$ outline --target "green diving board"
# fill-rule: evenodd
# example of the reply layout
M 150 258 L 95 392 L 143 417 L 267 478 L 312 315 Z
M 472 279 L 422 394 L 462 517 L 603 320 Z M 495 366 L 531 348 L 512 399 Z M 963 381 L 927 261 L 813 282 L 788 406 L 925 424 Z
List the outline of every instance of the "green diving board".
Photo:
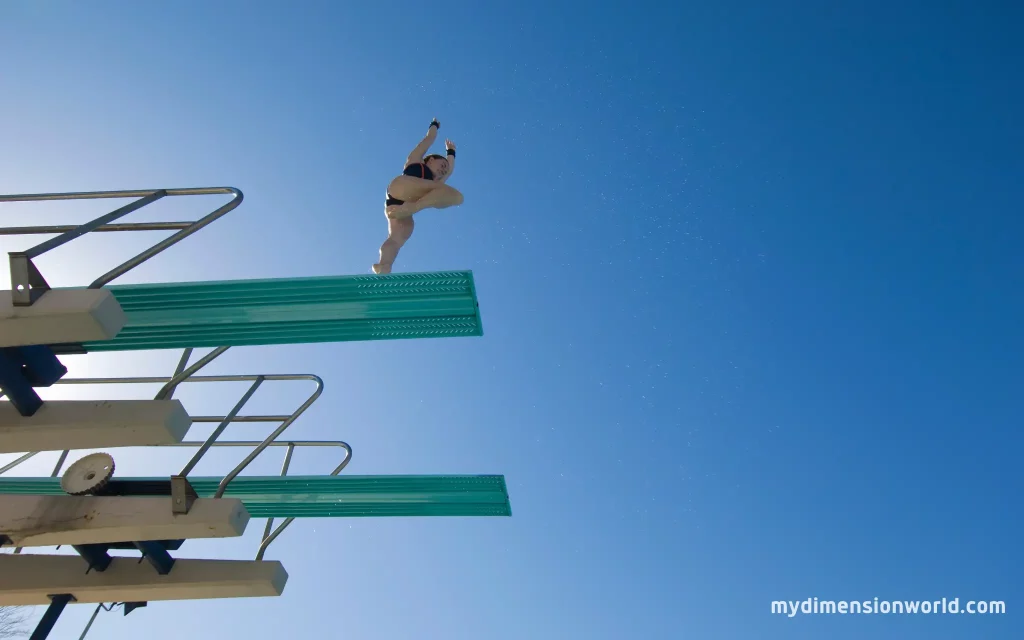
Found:
M 107 286 L 126 316 L 124 327 L 113 338 L 72 345 L 53 345 L 57 353 L 161 349 L 479 336 L 483 333 L 472 271 L 448 271 L 381 275 L 359 275 Z
M 512 516 L 504 475 L 380 475 L 376 476 L 238 476 L 228 484 L 224 497 L 241 499 L 252 518 L 270 517 L 283 518 L 465 516 Z M 59 478 L 0 477 L 0 494 L 29 495 L 63 495 Z M 111 490 L 124 483 L 138 483 L 144 488 L 131 491 L 133 495 L 169 495 L 169 481 L 164 478 L 118 478 L 110 482 Z M 199 497 L 206 498 L 215 495 L 222 478 L 212 477 L 188 478 Z

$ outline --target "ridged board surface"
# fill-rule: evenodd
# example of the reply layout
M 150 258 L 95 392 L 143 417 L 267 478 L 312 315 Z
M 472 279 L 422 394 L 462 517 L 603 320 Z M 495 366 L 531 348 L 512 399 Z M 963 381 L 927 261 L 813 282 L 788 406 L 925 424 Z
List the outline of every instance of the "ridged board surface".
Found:
M 223 497 L 241 499 L 251 517 L 397 517 L 432 516 L 511 516 L 510 503 L 504 475 L 407 475 L 406 476 L 239 476 L 230 482 Z M 34 478 L 0 477 L 0 494 L 16 494 L 61 495 L 60 480 L 56 478 Z M 200 497 L 213 497 L 222 478 L 197 477 L 188 479 Z M 167 478 L 118 478 L 114 480 L 147 482 L 166 486 Z
M 331 342 L 477 336 L 483 333 L 472 271 L 455 271 L 365 276 L 344 276 L 126 285 L 109 287 L 128 318 L 125 326 L 114 339 L 83 343 L 87 351 L 102 351 Z

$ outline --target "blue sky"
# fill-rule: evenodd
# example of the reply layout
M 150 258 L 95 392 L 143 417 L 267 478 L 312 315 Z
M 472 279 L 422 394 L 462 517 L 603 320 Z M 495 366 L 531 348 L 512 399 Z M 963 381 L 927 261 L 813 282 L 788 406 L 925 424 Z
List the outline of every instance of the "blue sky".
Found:
M 157 603 L 129 617 L 104 613 L 90 638 L 339 637 L 366 639 L 679 638 L 1010 638 L 1020 597 L 1019 458 L 1024 259 L 1020 250 L 1022 175 L 1020 8 L 1009 2 L 725 3 L 514 3 L 252 3 L 4 2 L 0 8 L 1 193 L 229 185 L 246 193 L 240 209 L 121 280 L 129 282 L 367 273 L 385 233 L 384 188 L 435 115 L 460 152 L 452 183 L 466 195 L 463 207 L 422 213 L 395 271 L 474 270 L 486 336 L 470 339 L 235 349 L 209 371 L 315 373 L 326 379 L 325 394 L 294 427 L 294 438 L 347 440 L 356 451 L 349 473 L 504 473 L 511 492 L 513 518 L 300 521 L 270 551 L 292 574 L 284 596 L 274 600 Z M 1006 600 L 1006 616 L 772 616 L 771 600 L 940 598 Z M 130 238 L 84 238 L 38 261 L 53 285 L 83 285 L 162 233 Z M 75 375 L 168 374 L 177 352 L 67 358 Z M 5 222 L 88 220 L 107 204 L 5 205 Z M 128 450 L 115 456 L 123 474 L 173 473 L 189 454 Z M 243 541 L 189 543 L 189 556 L 246 558 L 253 554 L 262 523 L 254 521 Z M 224 200 L 161 201 L 136 219 L 188 219 Z M 309 389 L 261 390 L 253 409 L 289 412 Z M 226 413 L 234 398 L 205 390 L 182 396 L 193 413 Z M 85 604 L 68 609 L 53 637 L 76 637 L 93 608 Z M 334 461 L 325 453 L 299 453 L 295 473 L 327 473 Z M 223 474 L 238 457 L 217 451 L 197 472 Z M 249 439 L 267 431 L 240 425 L 227 435 Z M 47 474 L 53 457 L 41 458 L 27 473 Z M 276 473 L 277 453 L 253 471 Z

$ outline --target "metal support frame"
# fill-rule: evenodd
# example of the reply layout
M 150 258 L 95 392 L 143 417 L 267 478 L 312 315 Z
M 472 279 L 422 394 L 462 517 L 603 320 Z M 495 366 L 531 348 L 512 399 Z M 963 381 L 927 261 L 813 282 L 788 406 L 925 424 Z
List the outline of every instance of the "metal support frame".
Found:
M 193 416 L 193 423 L 219 423 L 206 440 L 155 445 L 159 447 L 195 447 L 199 450 L 170 482 L 171 507 L 175 513 L 186 513 L 197 494 L 186 479 L 211 447 L 235 447 L 252 448 L 251 452 L 226 475 L 219 485 L 214 497 L 222 498 L 231 481 L 268 447 L 287 447 L 280 475 L 287 475 L 295 447 L 341 447 L 344 451 L 344 458 L 329 475 L 338 475 L 350 462 L 352 455 L 351 446 L 342 441 L 277 441 L 283 432 L 323 393 L 323 380 L 314 374 L 280 374 L 199 376 L 194 374 L 228 349 L 228 347 L 218 347 L 188 366 L 194 349 L 185 349 L 171 377 L 138 377 L 74 378 L 58 380 L 56 384 L 163 384 L 156 395 L 156 399 L 170 399 L 180 384 L 188 382 L 253 382 L 251 386 L 226 416 Z M 237 415 L 263 382 L 311 380 L 317 385 L 312 394 L 291 414 L 271 415 Z M 229 424 L 242 423 L 280 423 L 278 427 L 262 441 L 217 441 Z M 274 518 L 269 518 L 255 560 L 262 560 L 268 547 L 290 525 L 294 518 L 287 518 L 274 529 Z M 28 452 L 0 468 L 1 475 L 42 452 Z M 58 477 L 68 457 L 69 450 L 63 450 L 49 477 Z M 20 553 L 21 547 L 13 552 Z
M 33 415 L 43 406 L 43 401 L 35 391 L 35 387 L 50 387 L 67 373 L 67 369 L 48 346 L 42 345 L 22 346 L 0 348 L 0 396 L 7 395 L 11 403 L 20 415 L 28 417 Z
M 287 447 L 280 475 L 287 476 L 295 448 L 339 447 L 345 454 L 341 461 L 328 475 L 337 476 L 349 465 L 353 454 L 351 446 L 343 441 L 275 441 L 268 444 L 269 447 Z M 262 560 L 268 547 L 294 521 L 295 517 L 289 517 L 276 528 L 272 530 L 274 518 L 268 518 L 255 560 Z M 253 448 L 263 445 L 265 441 L 223 441 L 211 443 L 211 447 L 230 447 Z M 206 441 L 185 441 L 178 443 L 172 443 L 153 446 L 158 448 L 173 447 L 198 447 L 206 445 Z M 0 469 L 0 475 L 39 453 L 33 452 L 24 455 Z M 181 476 L 176 476 L 172 478 L 172 498 L 176 503 L 173 481 Z M 50 477 L 56 477 L 60 467 L 59 463 Z M 187 490 L 195 495 L 194 489 L 189 485 Z M 19 553 L 22 548 L 17 548 L 14 552 Z M 179 541 L 168 541 L 175 545 Z M 110 548 L 121 548 L 119 545 Z M 178 508 L 175 503 L 173 508 Z
M 112 561 L 112 559 L 107 552 L 109 550 L 109 546 L 98 544 L 88 544 L 86 545 L 72 545 L 72 548 L 89 564 L 86 573 L 94 570 L 100 572 L 105 571 L 109 566 Z
M 18 306 L 30 306 L 51 287 L 33 262 L 34 258 L 90 232 L 103 232 L 177 230 L 175 234 L 159 242 L 93 281 L 87 288 L 98 289 L 171 246 L 200 230 L 237 207 L 243 200 L 242 191 L 232 187 L 212 187 L 208 188 L 188 188 L 10 195 L 0 195 L 0 203 L 7 202 L 125 198 L 138 198 L 134 201 L 83 225 L 61 225 L 0 228 L 0 236 L 15 235 L 60 234 L 25 251 L 9 252 L 13 305 Z M 116 220 L 167 196 L 211 195 L 212 194 L 228 194 L 233 196 L 229 202 L 199 220 L 185 222 L 123 223 L 111 224 Z
M 329 475 L 339 475 L 352 460 L 352 448 L 348 443 L 341 440 L 291 440 L 293 441 L 270 442 L 267 446 L 286 446 L 285 461 L 281 468 L 281 475 L 287 475 L 292 461 L 292 456 L 298 447 L 307 446 L 311 447 L 320 446 L 336 446 L 345 452 L 345 456 Z M 255 560 L 262 560 L 267 548 L 275 540 L 279 538 L 295 518 L 289 517 L 271 531 L 273 524 L 273 518 L 267 518 L 266 525 L 263 529 L 263 536 Z M 212 446 L 257 446 L 263 443 L 258 440 L 230 440 L 222 442 L 214 442 Z M 204 443 L 199 440 L 165 444 L 157 444 L 157 446 L 198 446 Z
M 12 284 L 12 295 L 15 306 L 31 306 L 41 295 L 50 290 L 50 286 L 27 254 L 10 252 L 9 257 L 10 272 Z
M 166 575 L 173 568 L 174 558 L 168 553 L 167 549 L 177 549 L 183 541 L 151 541 L 131 543 L 132 547 L 142 552 L 144 559 L 148 560 L 159 574 Z M 344 457 L 329 475 L 336 476 L 348 465 L 352 457 L 352 447 L 343 441 L 292 441 L 288 442 L 271 442 L 268 446 L 282 446 L 287 448 L 281 471 L 282 476 L 287 475 L 295 448 L 300 447 L 341 447 L 345 453 Z M 108 550 L 124 548 L 122 544 L 111 545 L 82 545 L 74 546 L 75 551 L 89 563 L 89 570 L 104 571 L 112 560 Z M 72 594 L 63 594 L 55 598 L 32 638 L 44 640 L 68 602 L 73 600 Z M 271 531 L 275 519 L 268 517 L 262 540 L 254 560 L 262 561 L 270 544 L 279 537 L 295 518 L 289 517 Z M 108 606 L 101 603 L 94 611 L 79 639 L 84 639 L 91 628 L 101 608 L 109 612 L 119 604 L 124 605 L 124 615 L 128 615 L 134 609 L 147 606 L 147 602 L 113 603 Z M 256 447 L 264 443 L 257 441 L 216 441 L 209 446 Z M 162 447 L 199 447 L 208 444 L 203 441 L 189 441 L 158 446 Z M 56 476 L 59 467 L 53 471 Z
M 221 484 L 215 497 L 221 497 L 229 482 L 242 471 L 273 442 L 319 398 L 323 390 L 323 380 L 314 374 L 274 374 L 195 376 L 196 372 L 226 351 L 229 347 L 218 347 L 186 368 L 192 349 L 186 349 L 172 377 L 118 377 L 96 378 L 67 378 L 59 380 L 55 383 L 60 385 L 107 384 L 163 384 L 154 399 L 170 399 L 179 385 L 186 382 L 250 382 L 254 383 L 227 416 L 192 416 L 192 423 L 220 423 L 214 431 L 201 446 L 201 451 L 187 463 L 178 475 L 186 478 L 229 424 L 237 422 L 281 422 L 278 428 L 264 440 L 255 444 L 254 451 L 232 470 Z M 292 414 L 239 416 L 240 411 L 263 382 L 309 380 L 315 382 L 315 390 Z M 0 474 L 4 473 L 41 452 L 29 452 L 9 464 L 0 467 Z M 66 460 L 69 450 L 64 450 L 50 477 L 56 477 Z
M 135 541 L 134 546 L 143 554 L 143 558 L 149 561 L 159 575 L 167 575 L 171 570 L 175 562 L 166 549 L 158 541 Z
M 55 594 L 50 596 L 51 601 L 44 614 L 30 638 L 30 640 L 45 640 L 49 635 L 67 604 L 75 600 L 71 594 Z
M 288 473 L 295 449 L 299 447 L 341 447 L 345 456 L 329 475 L 336 476 L 347 467 L 352 457 L 352 447 L 343 441 L 276 441 L 279 437 L 323 392 L 323 380 L 314 374 L 276 374 L 200 376 L 193 375 L 229 348 L 220 346 L 188 366 L 193 349 L 185 349 L 172 377 L 73 378 L 58 380 L 56 384 L 163 384 L 155 399 L 170 399 L 179 385 L 186 382 L 253 382 L 251 386 L 226 416 L 194 416 L 192 422 L 219 423 L 206 440 L 155 445 L 161 447 L 197 447 L 198 451 L 179 473 L 170 479 L 171 506 L 174 513 L 187 513 L 197 496 L 187 477 L 211 447 L 235 447 L 252 448 L 250 454 L 228 473 L 219 485 L 215 497 L 222 497 L 230 482 L 268 447 L 286 447 L 285 458 L 281 470 L 282 477 Z M 315 382 L 316 389 L 295 411 L 287 415 L 237 415 L 264 381 L 310 380 Z M 87 562 L 90 570 L 104 571 L 112 560 L 108 550 L 134 547 L 162 576 L 172 570 L 174 562 L 167 549 L 177 549 L 183 541 L 146 541 L 127 544 L 79 545 L 73 547 Z M 229 424 L 238 422 L 255 423 L 281 423 L 278 427 L 262 441 L 216 441 Z M 36 640 L 44 640 L 67 604 L 73 600 L 72 594 L 57 594 L 32 637 Z M 262 561 L 270 544 L 295 520 L 290 516 L 274 529 L 274 518 L 268 518 L 255 560 Z M 28 452 L 0 468 L 1 475 L 30 459 L 41 452 Z M 101 603 L 93 613 L 80 638 L 85 638 L 101 608 L 110 612 L 118 603 L 114 603 L 107 607 Z M 57 477 L 67 459 L 70 449 L 61 452 L 50 477 Z M 147 603 L 124 603 L 125 615 Z M 19 546 L 14 553 L 23 551 Z
M 143 554 L 139 561 L 148 560 L 159 575 L 167 575 L 172 570 L 175 560 L 169 554 L 165 545 L 158 541 L 141 541 L 132 543 L 135 548 Z M 50 596 L 51 602 L 39 623 L 31 636 L 30 640 L 46 640 L 67 604 L 75 601 L 74 594 L 56 594 Z M 74 550 L 89 564 L 86 573 L 93 570 L 102 572 L 109 568 L 113 558 L 107 553 L 115 545 L 103 544 L 88 544 L 84 545 L 72 545 Z M 109 608 L 100 603 L 89 620 L 80 638 L 84 638 L 91 627 L 100 609 L 111 610 L 119 603 L 112 603 Z M 147 602 L 123 603 L 126 615 L 136 608 L 147 606 Z
M 177 514 L 188 514 L 191 508 L 198 496 L 196 492 L 185 476 L 179 475 L 177 476 L 172 476 L 170 483 L 172 503 L 172 513 Z

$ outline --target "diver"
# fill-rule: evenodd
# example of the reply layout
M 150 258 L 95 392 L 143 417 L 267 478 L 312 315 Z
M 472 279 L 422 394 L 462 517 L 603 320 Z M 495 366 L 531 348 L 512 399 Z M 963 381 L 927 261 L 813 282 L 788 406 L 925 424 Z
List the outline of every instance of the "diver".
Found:
M 386 193 L 385 214 L 388 221 L 388 237 L 379 249 L 379 262 L 371 266 L 375 274 L 391 274 L 392 267 L 402 246 L 408 241 L 414 230 L 414 214 L 426 208 L 442 209 L 463 204 L 463 194 L 445 183 L 455 169 L 456 145 L 450 140 L 445 141 L 446 155 L 432 154 L 424 156 L 435 141 L 440 124 L 435 118 L 430 124 L 426 135 L 407 157 L 402 175 L 397 176 L 389 183 Z

